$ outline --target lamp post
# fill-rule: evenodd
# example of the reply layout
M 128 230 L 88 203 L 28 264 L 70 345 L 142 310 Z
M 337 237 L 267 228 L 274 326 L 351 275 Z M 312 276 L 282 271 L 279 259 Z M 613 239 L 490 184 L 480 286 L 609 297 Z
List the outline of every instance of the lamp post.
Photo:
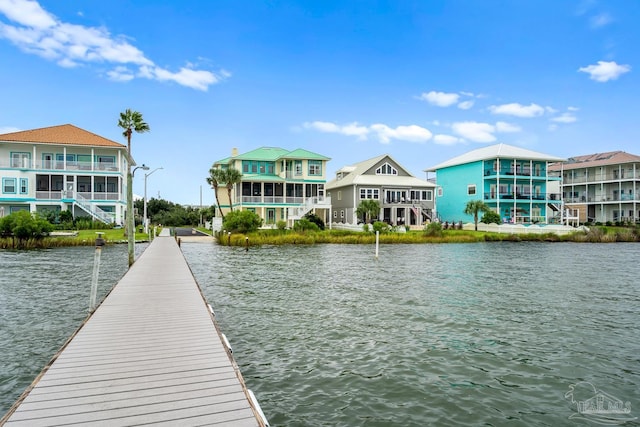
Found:
M 145 173 L 144 188 L 144 208 L 143 215 L 144 229 L 146 234 L 149 234 L 148 226 L 147 211 L 147 178 L 156 171 L 159 170 L 163 169 L 163 167 L 160 167 L 155 169 L 148 173 Z
M 135 224 L 133 212 L 133 205 L 132 188 L 134 175 L 136 170 L 139 169 L 147 170 L 150 168 L 144 164 L 141 166 L 135 167 L 128 176 L 127 201 L 127 233 L 129 261 L 129 266 L 130 268 L 134 261 L 135 230 Z M 131 170 L 130 166 L 128 170 Z

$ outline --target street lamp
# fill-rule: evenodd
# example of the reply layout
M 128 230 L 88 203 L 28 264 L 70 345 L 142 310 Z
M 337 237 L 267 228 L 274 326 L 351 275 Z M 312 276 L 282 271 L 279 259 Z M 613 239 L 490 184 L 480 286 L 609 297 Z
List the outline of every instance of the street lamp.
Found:
M 159 170 L 163 169 L 163 167 L 160 167 L 155 169 L 148 173 L 145 173 L 144 188 L 144 208 L 143 215 L 144 229 L 146 234 L 149 234 L 148 226 L 147 209 L 147 178 L 156 171 Z
M 129 260 L 129 267 L 133 264 L 134 253 L 135 239 L 135 224 L 133 212 L 132 186 L 135 173 L 138 169 L 148 170 L 150 168 L 143 164 L 140 166 L 136 167 L 132 170 L 130 175 L 132 179 L 127 179 L 128 183 L 127 194 L 127 229 Z

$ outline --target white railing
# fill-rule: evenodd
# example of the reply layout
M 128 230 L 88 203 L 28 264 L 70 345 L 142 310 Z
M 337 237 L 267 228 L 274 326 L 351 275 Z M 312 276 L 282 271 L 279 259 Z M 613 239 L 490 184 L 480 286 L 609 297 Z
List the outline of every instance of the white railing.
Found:
M 88 213 L 93 217 L 107 224 L 113 223 L 114 219 L 113 214 L 104 211 L 90 202 L 81 195 L 72 191 L 66 191 L 66 198 L 73 199 L 76 204 Z
M 331 205 L 331 197 L 319 196 L 307 198 L 305 202 L 299 206 L 295 207 L 291 207 L 287 209 L 287 217 L 294 220 L 302 218 L 306 214 L 310 211 L 315 208 L 329 208 Z

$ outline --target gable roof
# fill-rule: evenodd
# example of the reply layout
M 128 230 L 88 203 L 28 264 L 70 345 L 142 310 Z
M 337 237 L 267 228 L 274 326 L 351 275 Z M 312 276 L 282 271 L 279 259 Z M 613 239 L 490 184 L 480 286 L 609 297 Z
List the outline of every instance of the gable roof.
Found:
M 528 160 L 549 161 L 564 161 L 565 159 L 534 151 L 501 143 L 484 147 L 470 151 L 462 155 L 458 156 L 432 167 L 424 170 L 427 172 L 431 172 L 448 167 L 471 163 L 484 160 L 489 160 L 499 158 Z
M 342 167 L 337 173 L 343 172 L 348 174 L 339 180 L 335 179 L 326 184 L 326 189 L 357 185 L 372 185 L 376 186 L 387 185 L 395 185 L 405 187 L 436 187 L 433 183 L 416 178 L 387 153 L 352 165 Z M 391 160 L 409 176 L 379 175 L 367 175 L 364 173 L 375 165 L 385 159 Z
M 304 149 L 298 149 L 291 151 L 276 147 L 261 147 L 251 151 L 235 156 L 224 158 L 214 163 L 217 164 L 227 164 L 232 160 L 246 160 L 269 161 L 275 161 L 281 159 L 298 159 L 321 160 L 331 160 L 327 157 Z
M 640 156 L 635 155 L 621 151 L 611 151 L 613 152 L 597 153 L 586 155 L 570 157 L 565 162 L 555 164 L 549 167 L 552 170 L 567 170 L 591 167 L 629 163 L 640 162 Z
M 126 146 L 77 127 L 69 124 L 55 126 L 15 132 L 0 135 L 0 141 L 23 143 L 33 143 L 52 144 L 69 145 L 92 146 L 120 148 L 126 148 Z

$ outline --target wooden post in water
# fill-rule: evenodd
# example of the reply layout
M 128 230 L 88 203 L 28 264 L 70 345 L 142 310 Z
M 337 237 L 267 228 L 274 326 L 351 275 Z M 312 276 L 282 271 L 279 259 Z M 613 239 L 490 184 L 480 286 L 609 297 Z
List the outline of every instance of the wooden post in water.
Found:
M 231 232 L 228 232 L 228 246 L 231 246 Z
M 105 234 L 101 232 L 97 232 L 98 236 L 95 242 L 96 248 L 94 256 L 94 262 L 90 295 L 90 304 L 89 309 L 91 312 L 95 308 L 96 302 L 97 292 L 97 288 L 99 272 L 101 253 L 102 246 L 104 246 L 105 242 L 101 235 Z
M 375 250 L 375 257 L 376 261 L 378 259 L 379 247 L 379 231 L 376 231 L 376 235 Z
M 246 238 L 245 236 L 246 248 L 245 250 L 248 252 L 249 248 L 249 237 L 247 236 Z

